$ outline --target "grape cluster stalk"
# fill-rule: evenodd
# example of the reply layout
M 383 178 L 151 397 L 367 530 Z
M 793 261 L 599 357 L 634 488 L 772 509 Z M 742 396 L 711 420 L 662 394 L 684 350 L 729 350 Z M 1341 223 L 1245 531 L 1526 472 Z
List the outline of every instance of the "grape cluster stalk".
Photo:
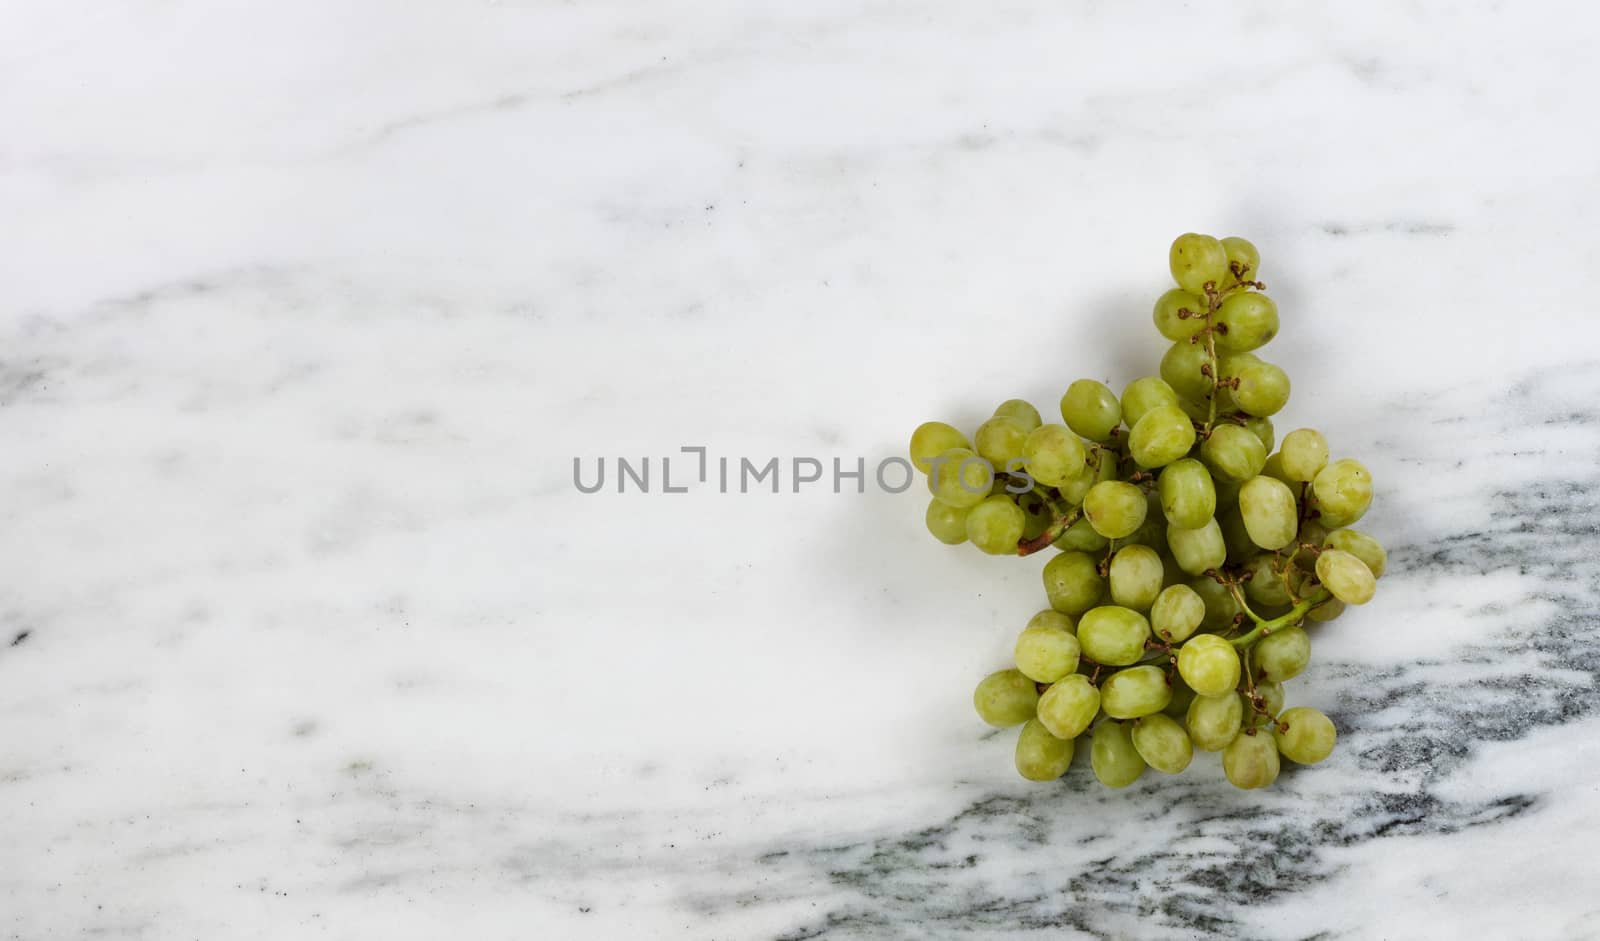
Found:
M 1285 707 L 1284 685 L 1309 665 L 1312 627 L 1372 599 L 1387 553 L 1375 538 L 1354 528 L 1372 502 L 1372 474 L 1354 458 L 1331 459 L 1327 438 L 1314 428 L 1297 429 L 1277 443 L 1271 418 L 1288 403 L 1291 382 L 1283 369 L 1254 355 L 1279 332 L 1279 310 L 1258 278 L 1260 254 L 1248 240 L 1187 233 L 1173 241 L 1168 260 L 1176 285 L 1154 302 L 1154 326 L 1170 344 L 1155 375 L 1134 379 L 1118 395 L 1095 379 L 1074 380 L 1059 401 L 1063 424 L 1044 423 L 1036 407 L 1018 398 L 1003 402 L 970 438 L 946 422 L 927 422 L 914 429 L 908 451 L 932 492 L 924 523 L 937 540 L 1001 556 L 1059 549 L 1042 570 L 1048 607 L 1033 616 L 1016 639 L 1013 667 L 990 674 L 978 683 L 973 700 L 980 719 L 997 728 L 1020 726 L 1014 765 L 1025 779 L 1050 782 L 1066 774 L 1079 740 L 1087 737 L 1093 773 L 1106 787 L 1127 787 L 1151 768 L 1173 775 L 1190 766 L 1195 750 L 1220 753 L 1226 778 L 1239 788 L 1262 788 L 1277 780 L 1281 758 L 1312 765 L 1331 755 L 1338 734 L 1332 720 L 1314 707 Z

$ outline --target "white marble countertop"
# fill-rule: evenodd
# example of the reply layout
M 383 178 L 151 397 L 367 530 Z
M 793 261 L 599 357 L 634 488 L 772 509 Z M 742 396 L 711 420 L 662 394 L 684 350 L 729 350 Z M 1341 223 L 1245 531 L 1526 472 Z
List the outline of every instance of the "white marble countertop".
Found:
M 1597 600 L 1600 364 L 1595 12 L 1579 4 L 1418 4 L 1286 14 L 1279 5 L 1049 4 L 310 3 L 13 4 L 0 45 L 0 938 L 240 938 L 1600 938 Z M 1262 792 L 1233 792 L 1212 761 L 1120 791 L 1017 781 L 1008 744 L 971 716 L 970 691 L 1041 602 L 1038 559 L 989 559 L 926 539 L 920 493 L 789 491 L 792 457 L 877 463 L 927 417 L 973 425 L 1009 395 L 1049 405 L 1080 375 L 1121 383 L 1152 370 L 1163 345 L 1148 323 L 1172 235 L 1191 229 L 1253 238 L 1284 320 L 1270 353 L 1297 383 L 1280 430 L 1313 423 L 1375 471 L 1378 501 L 1364 524 L 1393 549 L 1378 601 L 1318 631 L 1313 665 L 1290 698 L 1328 710 L 1343 732 L 1337 755 Z M 784 493 L 660 492 L 660 458 L 687 446 L 784 465 Z M 653 457 L 655 493 L 577 492 L 572 459 Z

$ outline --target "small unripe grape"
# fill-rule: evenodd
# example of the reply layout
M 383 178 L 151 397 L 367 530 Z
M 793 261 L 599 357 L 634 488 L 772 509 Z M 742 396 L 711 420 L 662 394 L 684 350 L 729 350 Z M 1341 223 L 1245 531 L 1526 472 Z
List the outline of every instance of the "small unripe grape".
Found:
M 1180 648 L 1178 656 L 1178 670 L 1190 687 L 1203 696 L 1219 696 L 1233 690 L 1240 680 L 1241 666 L 1238 652 L 1229 642 L 1214 634 L 1203 634 L 1192 637 Z
M 1262 443 L 1265 450 L 1270 453 L 1275 443 L 1275 431 L 1273 423 L 1269 418 L 1259 415 L 1246 418 L 1244 427 L 1257 437 Z
M 1134 532 L 1143 522 L 1148 509 L 1145 495 L 1139 488 L 1127 482 L 1111 480 L 1095 484 L 1083 498 L 1083 510 L 1096 532 L 1110 539 L 1122 538 Z
M 1100 710 L 1101 693 L 1083 674 L 1072 674 L 1050 686 L 1037 701 L 1037 715 L 1041 723 L 1058 739 L 1072 739 L 1086 730 Z
M 1146 643 L 1151 637 L 1149 623 L 1143 615 L 1131 609 L 1116 605 L 1104 605 L 1088 611 L 1080 618 L 1077 634 L 1084 655 L 1098 663 L 1115 666 L 1134 664 L 1143 656 Z
M 1143 545 L 1155 549 L 1159 554 L 1168 551 L 1165 531 L 1168 524 L 1161 509 L 1159 496 L 1153 489 L 1146 494 L 1147 508 L 1144 519 L 1139 528 L 1122 540 L 1126 543 Z
M 1075 747 L 1071 739 L 1060 739 L 1051 734 L 1039 719 L 1031 719 L 1023 726 L 1015 748 L 1015 765 L 1020 775 L 1027 780 L 1043 782 L 1057 780 L 1067 771 L 1073 758 Z
M 1252 653 L 1253 663 L 1259 677 L 1275 682 L 1281 682 L 1298 676 L 1308 665 L 1310 654 L 1310 640 L 1303 628 L 1291 627 L 1276 631 L 1261 638 L 1256 644 Z
M 1141 717 L 1133 723 L 1132 740 L 1141 758 L 1151 767 L 1163 773 L 1174 774 L 1181 772 L 1189 765 L 1193 755 L 1193 746 L 1189 736 L 1178 722 L 1166 715 L 1155 714 Z
M 1295 485 L 1296 490 L 1299 482 L 1290 478 L 1283 468 L 1281 452 L 1269 454 L 1260 475 L 1271 477 L 1287 484 Z
M 1048 684 L 1056 682 L 1077 670 L 1080 657 L 1080 645 L 1074 634 L 1058 628 L 1043 627 L 1037 628 L 1030 627 L 1020 633 L 1014 648 L 1014 658 L 1018 670 L 1034 681 Z
M 994 480 L 993 466 L 968 449 L 956 448 L 943 452 L 931 461 L 928 479 L 930 492 L 936 500 L 957 508 L 970 508 L 989 496 Z
M 1167 532 L 1168 547 L 1181 570 L 1190 575 L 1198 575 L 1210 569 L 1218 568 L 1225 562 L 1227 550 L 1223 535 L 1214 517 L 1201 526 L 1191 529 L 1184 529 L 1169 525 Z
M 977 453 L 997 467 L 1003 468 L 1013 459 L 1022 457 L 1029 430 L 1013 418 L 1002 416 L 996 416 L 984 422 L 976 431 L 975 440 Z
M 1294 494 L 1287 484 L 1267 476 L 1257 476 L 1245 482 L 1240 489 L 1238 503 L 1241 518 L 1252 542 L 1264 549 L 1274 550 L 1292 544 L 1298 529 L 1298 505 Z
M 1095 727 L 1091 742 L 1091 766 L 1098 780 L 1107 787 L 1118 788 L 1130 785 L 1142 775 L 1146 765 L 1133 744 L 1131 723 L 1104 721 Z
M 1259 282 L 1260 255 L 1256 247 L 1245 238 L 1229 236 L 1221 239 L 1229 264 L 1229 275 L 1226 286 L 1231 286 L 1239 281 L 1238 273 L 1242 272 L 1245 279 Z
M 1370 472 L 1359 462 L 1352 459 L 1341 459 L 1326 466 L 1313 478 L 1312 487 L 1321 516 L 1321 523 L 1330 529 L 1340 528 L 1355 522 L 1362 516 L 1370 505 L 1372 494 L 1372 478 Z
M 966 537 L 983 552 L 997 555 L 1016 554 L 1018 542 L 1022 537 L 1026 521 L 1026 514 L 1007 494 L 995 494 L 984 499 L 966 513 Z
M 1040 426 L 1042 420 L 1039 412 L 1034 406 L 1022 399 L 1010 399 L 1003 403 L 995 409 L 994 416 L 1009 418 L 1018 423 L 1025 431 L 1030 432 Z
M 1291 600 L 1283 580 L 1274 568 L 1275 556 L 1263 553 L 1253 557 L 1245 563 L 1245 577 L 1244 590 L 1251 600 L 1263 605 L 1272 606 L 1289 604 Z
M 1237 787 L 1243 789 L 1254 789 L 1268 786 L 1276 780 L 1280 769 L 1278 749 L 1273 736 L 1260 732 L 1245 731 L 1240 734 L 1224 749 L 1222 762 L 1227 779 Z
M 1238 484 L 1259 474 L 1266 461 L 1266 451 L 1260 439 L 1244 427 L 1229 424 L 1216 427 L 1201 446 L 1201 460 L 1221 476 Z
M 1025 629 L 1057 630 L 1064 631 L 1075 635 L 1076 623 L 1072 617 L 1052 609 L 1045 609 L 1038 612 L 1027 622 Z
M 1180 528 L 1191 529 L 1201 526 L 1214 515 L 1217 503 L 1215 486 L 1212 477 L 1203 464 L 1191 457 L 1172 462 L 1162 469 L 1158 482 L 1158 490 L 1164 515 L 1169 523 Z
M 1290 396 L 1290 381 L 1285 371 L 1274 364 L 1262 362 L 1243 365 L 1235 375 L 1239 382 L 1232 392 L 1233 400 L 1239 408 L 1250 415 L 1263 417 L 1275 414 L 1285 406 Z
M 1329 447 L 1326 439 L 1318 430 L 1303 428 L 1291 432 L 1285 436 L 1280 449 L 1283 469 L 1289 480 L 1299 482 L 1310 482 L 1327 465 L 1329 458 Z
M 1118 550 L 1109 565 L 1109 581 L 1111 597 L 1115 604 L 1138 611 L 1148 611 L 1161 591 L 1164 580 L 1164 568 L 1157 550 L 1144 545 L 1128 545 Z
M 966 541 L 966 518 L 969 510 L 950 506 L 936 499 L 931 499 L 925 513 L 925 522 L 928 529 L 939 541 L 949 545 L 955 545 Z
M 1283 710 L 1285 698 L 1282 684 L 1275 682 L 1258 682 L 1255 687 L 1255 692 L 1262 697 L 1264 707 L 1269 715 L 1275 716 Z
M 976 710 L 983 721 L 994 727 L 1007 727 L 1020 724 L 1034 716 L 1039 697 L 1035 684 L 1017 669 L 997 671 L 984 678 L 977 686 L 974 693 L 974 703 Z
M 1080 615 L 1096 606 L 1105 594 L 1105 579 L 1098 574 L 1096 559 L 1083 552 L 1067 551 L 1059 554 L 1046 563 L 1042 575 L 1046 594 L 1053 609 L 1069 615 Z
M 1386 567 L 1387 554 L 1381 543 L 1368 534 L 1352 529 L 1339 529 L 1328 533 L 1325 540 L 1325 545 L 1351 553 L 1364 562 L 1375 578 L 1381 577 Z
M 1053 544 L 1058 549 L 1086 552 L 1095 552 L 1105 549 L 1109 542 L 1106 538 L 1095 532 L 1088 519 L 1080 516 L 1067 529 Z
M 1211 236 L 1193 233 L 1187 233 L 1174 240 L 1169 252 L 1169 266 L 1174 279 L 1182 289 L 1193 294 L 1201 294 L 1208 282 L 1216 289 L 1221 289 L 1228 274 L 1228 259 L 1226 250 L 1219 240 Z
M 1214 385 L 1213 379 L 1202 372 L 1202 367 L 1210 365 L 1210 357 L 1204 344 L 1184 341 L 1172 344 L 1160 362 L 1159 369 L 1160 376 L 1178 396 L 1201 400 L 1210 393 Z
M 1161 468 L 1185 456 L 1193 445 L 1196 438 L 1196 432 L 1190 418 L 1178 407 L 1166 406 L 1147 411 L 1129 433 L 1129 451 L 1137 463 L 1146 468 Z
M 1080 379 L 1072 383 L 1062 397 L 1059 408 L 1064 421 L 1074 433 L 1094 441 L 1107 441 L 1122 420 L 1121 407 L 1117 398 L 1108 387 L 1101 383 L 1090 379 Z
M 1121 400 L 1121 410 L 1122 420 L 1131 428 L 1147 413 L 1155 408 L 1179 405 L 1179 396 L 1169 384 L 1160 378 L 1148 375 L 1132 381 L 1124 390 Z
M 964 434 L 952 426 L 942 422 L 930 421 L 917 426 L 911 437 L 909 447 L 910 456 L 917 469 L 925 474 L 929 472 L 931 459 L 952 449 L 970 449 L 971 445 Z
M 1025 438 L 1022 453 L 1028 473 L 1038 482 L 1050 487 L 1059 487 L 1079 477 L 1086 468 L 1087 452 L 1079 438 L 1064 425 L 1046 424 L 1033 429 Z
M 1172 691 L 1161 668 L 1151 665 L 1131 667 L 1118 671 L 1101 682 L 1101 706 L 1108 716 L 1121 719 L 1136 718 L 1160 712 L 1171 701 Z
M 1179 288 L 1166 291 L 1156 302 L 1153 311 L 1154 325 L 1167 340 L 1185 342 L 1204 328 L 1206 323 L 1203 315 L 1207 308 L 1206 302 L 1202 297 Z M 1187 311 L 1189 316 L 1180 316 L 1181 311 Z
M 1345 603 L 1334 598 L 1330 598 L 1307 611 L 1307 618 L 1313 622 L 1324 623 L 1335 619 L 1344 613 L 1346 607 Z
M 1197 696 L 1190 705 L 1186 714 L 1185 722 L 1194 746 L 1206 751 L 1221 751 L 1237 736 L 1242 726 L 1246 706 L 1240 695 L 1230 690 L 1222 695 L 1213 697 Z
M 1318 519 L 1309 519 L 1302 523 L 1296 538 L 1296 543 L 1303 546 L 1316 547 L 1324 545 L 1329 531 Z M 1295 566 L 1305 571 L 1311 571 L 1314 567 L 1317 553 L 1314 548 L 1298 549 L 1294 557 Z
M 1206 612 L 1202 627 L 1209 630 L 1219 630 L 1231 624 L 1241 610 L 1237 602 L 1227 588 L 1209 577 L 1197 575 L 1186 584 L 1202 599 Z
M 1265 294 L 1247 291 L 1232 295 L 1222 302 L 1213 321 L 1219 325 L 1216 346 L 1219 351 L 1231 353 L 1252 351 L 1266 344 L 1275 336 L 1279 328 L 1279 317 L 1275 302 Z
M 1327 758 L 1335 747 L 1337 732 L 1331 720 L 1323 713 L 1313 708 L 1301 706 L 1289 709 L 1280 714 L 1273 732 L 1277 748 L 1283 756 L 1300 764 L 1314 764 Z
M 1205 603 L 1197 593 L 1186 584 L 1174 584 L 1163 589 L 1150 608 L 1150 625 L 1155 634 L 1172 643 L 1184 641 L 1193 635 L 1205 618 Z
M 1372 599 L 1375 593 L 1375 578 L 1368 566 L 1352 553 L 1337 549 L 1326 549 L 1317 557 L 1316 568 L 1317 577 L 1335 598 L 1347 604 L 1364 604 Z

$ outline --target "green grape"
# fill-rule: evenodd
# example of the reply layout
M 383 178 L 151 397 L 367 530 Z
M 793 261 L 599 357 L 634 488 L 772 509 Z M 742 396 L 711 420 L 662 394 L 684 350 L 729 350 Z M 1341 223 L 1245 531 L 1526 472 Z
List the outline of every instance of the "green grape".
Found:
M 1144 655 L 1146 642 L 1151 638 L 1149 623 L 1143 615 L 1131 609 L 1117 605 L 1104 605 L 1089 610 L 1080 618 L 1077 634 L 1084 655 L 1097 663 L 1114 666 L 1123 666 L 1135 663 Z
M 1166 715 L 1181 719 L 1186 713 L 1188 708 L 1197 695 L 1180 677 L 1175 674 L 1170 677 L 1172 699 L 1162 711 Z
M 1107 386 L 1094 380 L 1080 379 L 1070 385 L 1060 401 L 1060 410 L 1064 421 L 1074 433 L 1094 441 L 1108 441 L 1122 420 L 1122 408 L 1117 398 Z
M 1038 427 L 1028 434 L 1025 440 L 1022 453 L 1029 474 L 1040 483 L 1050 487 L 1058 487 L 1077 478 L 1086 468 L 1087 453 L 1080 439 L 1064 425 L 1046 424 Z
M 1242 698 L 1237 693 L 1230 691 L 1222 695 L 1211 697 L 1197 695 L 1187 710 L 1185 722 L 1194 746 L 1209 752 L 1221 751 L 1237 736 L 1242 726 L 1245 708 Z
M 1095 467 L 1086 465 L 1082 472 L 1056 487 L 1064 500 L 1070 505 L 1079 505 L 1088 491 L 1098 480 Z
M 1241 666 L 1238 652 L 1229 642 L 1214 634 L 1201 634 L 1190 638 L 1178 651 L 1178 671 L 1188 685 L 1201 696 L 1219 696 L 1232 691 L 1240 680 Z
M 1263 637 L 1256 643 L 1251 655 L 1258 677 L 1274 682 L 1282 682 L 1299 675 L 1307 666 L 1310 656 L 1310 640 L 1303 628 L 1291 627 L 1276 631 Z
M 970 449 L 971 445 L 966 436 L 957 429 L 943 422 L 931 421 L 918 425 L 911 437 L 909 447 L 910 456 L 917 469 L 925 474 L 929 472 L 931 459 L 952 449 Z
M 1255 692 L 1262 697 L 1264 707 L 1269 715 L 1275 716 L 1283 710 L 1285 698 L 1282 684 L 1274 682 L 1258 682 L 1255 687 Z
M 995 409 L 994 416 L 1009 418 L 1021 425 L 1025 432 L 1030 432 L 1041 425 L 1041 417 L 1036 408 L 1024 400 L 1018 399 L 1010 399 L 1003 403 Z
M 1042 535 L 1052 524 L 1052 514 L 1044 498 L 1034 491 L 1029 491 L 1016 496 L 1017 503 L 1024 511 L 1025 519 L 1022 539 L 1030 541 Z
M 1215 486 L 1212 477 L 1203 464 L 1191 458 L 1175 461 L 1162 469 L 1158 482 L 1158 487 L 1163 514 L 1172 525 L 1185 529 L 1193 529 L 1204 525 L 1214 515 L 1217 503 Z
M 1172 774 L 1180 773 L 1189 765 L 1193 756 L 1193 744 L 1182 726 L 1169 716 L 1160 713 L 1140 718 L 1134 722 L 1131 738 L 1140 757 L 1151 767 L 1163 773 Z
M 1295 542 L 1302 546 L 1319 547 L 1325 544 L 1329 530 L 1314 518 L 1302 523 Z M 1308 571 L 1314 568 L 1317 552 L 1313 549 L 1301 549 L 1296 552 L 1294 560 L 1298 567 Z
M 966 541 L 966 520 L 969 510 L 950 506 L 936 499 L 931 499 L 925 513 L 925 522 L 928 529 L 936 539 L 948 545 L 955 545 Z
M 1131 725 L 1113 721 L 1103 721 L 1095 727 L 1091 740 L 1091 765 L 1096 777 L 1103 785 L 1113 788 L 1121 788 L 1132 784 L 1142 775 L 1146 765 L 1132 742 Z
M 1109 582 L 1111 598 L 1116 605 L 1139 611 L 1148 611 L 1161 591 L 1164 578 L 1164 572 L 1159 552 L 1145 545 L 1127 545 L 1116 552 L 1109 566 Z
M 1382 545 L 1372 536 L 1354 529 L 1338 529 L 1327 534 L 1324 544 L 1333 548 L 1345 551 L 1355 556 L 1365 564 L 1375 578 L 1381 577 L 1386 567 L 1386 552 Z
M 1238 735 L 1224 748 L 1222 763 L 1227 778 L 1235 786 L 1242 789 L 1254 789 L 1268 786 L 1276 780 L 1280 769 L 1277 745 L 1272 736 L 1248 730 Z
M 1273 550 L 1290 545 L 1294 540 L 1298 527 L 1298 505 L 1294 494 L 1286 483 L 1267 476 L 1257 476 L 1245 482 L 1240 488 L 1238 506 L 1242 520 L 1252 542 L 1264 549 Z
M 975 435 L 977 453 L 996 467 L 1005 468 L 1010 460 L 1022 458 L 1029 431 L 1013 418 L 997 415 L 980 425 Z
M 1269 455 L 1260 474 L 1289 484 L 1298 484 L 1298 482 L 1289 477 L 1283 466 L 1282 459 L 1282 451 Z
M 1015 554 L 1025 527 L 1026 514 L 1007 494 L 995 494 L 984 499 L 966 513 L 966 537 L 978 548 L 985 553 L 999 555 Z
M 1286 710 L 1278 718 L 1278 725 L 1273 732 L 1277 749 L 1284 756 L 1297 763 L 1308 765 L 1317 763 L 1328 757 L 1335 746 L 1337 733 L 1332 721 L 1323 713 L 1313 708 L 1301 706 Z
M 1261 441 L 1265 450 L 1270 453 L 1275 443 L 1275 432 L 1273 424 L 1269 418 L 1256 416 L 1246 418 L 1244 426 Z
M 1193 399 L 1185 397 L 1180 397 L 1177 406 L 1193 423 L 1205 423 L 1211 419 L 1212 411 L 1209 401 L 1204 399 Z M 1224 410 L 1219 406 L 1217 410 L 1219 414 Z
M 1289 482 L 1310 482 L 1327 465 L 1329 458 L 1329 447 L 1325 437 L 1315 429 L 1303 428 L 1291 432 L 1285 436 L 1281 448 L 1283 470 Z
M 1058 628 L 1030 627 L 1021 632 L 1015 645 L 1014 656 L 1018 670 L 1034 681 L 1047 684 L 1054 683 L 1077 670 L 1080 658 L 1080 645 L 1073 633 Z
M 1169 267 L 1176 283 L 1184 290 L 1194 294 L 1201 294 L 1208 283 L 1215 289 L 1220 289 L 1229 273 L 1227 252 L 1219 240 L 1211 236 L 1192 233 L 1187 233 L 1174 240 L 1169 252 Z
M 1051 606 L 1054 610 L 1074 616 L 1083 614 L 1096 606 L 1105 594 L 1106 587 L 1104 578 L 1098 573 L 1096 560 L 1086 553 L 1069 551 L 1058 554 L 1045 565 L 1042 573 L 1045 590 Z
M 969 450 L 957 448 L 945 451 L 932 460 L 928 478 L 930 492 L 940 502 L 959 508 L 970 508 L 989 496 L 995 479 L 991 464 Z
M 974 693 L 974 705 L 981 719 L 989 725 L 1002 728 L 1021 724 L 1034 715 L 1039 699 L 1036 684 L 1019 671 L 1012 669 L 995 672 L 984 678 L 977 686 Z
M 1150 625 L 1155 634 L 1172 643 L 1184 641 L 1194 634 L 1206 617 L 1205 601 L 1187 584 L 1176 584 L 1164 588 L 1157 597 L 1150 610 Z
M 1134 484 L 1113 480 L 1096 483 L 1083 498 L 1083 510 L 1096 532 L 1110 539 L 1122 538 L 1134 532 L 1144 520 L 1148 508 L 1144 493 Z
M 1161 668 L 1153 665 L 1142 665 L 1120 670 L 1103 680 L 1101 686 L 1101 706 L 1108 716 L 1120 719 L 1136 718 L 1159 712 L 1170 703 L 1172 691 Z
M 1372 494 L 1372 476 L 1365 466 L 1353 459 L 1342 459 L 1329 464 L 1317 473 L 1312 483 L 1312 490 L 1316 497 L 1322 524 L 1331 530 L 1349 525 L 1360 519 L 1370 505 Z
M 1044 630 L 1058 630 L 1073 634 L 1076 630 L 1076 622 L 1072 617 L 1052 609 L 1045 609 L 1036 613 L 1026 624 L 1025 630 L 1037 629 Z
M 1083 674 L 1071 674 L 1050 686 L 1038 700 L 1037 717 L 1050 733 L 1059 739 L 1072 739 L 1083 733 L 1099 712 L 1101 699 L 1101 692 Z
M 1153 549 L 1159 554 L 1167 551 L 1166 529 L 1167 524 L 1161 509 L 1159 495 L 1153 490 L 1146 494 L 1147 508 L 1144 520 L 1138 529 L 1122 540 L 1124 543 L 1142 545 Z
M 1139 420 L 1129 434 L 1129 450 L 1134 459 L 1142 466 L 1148 468 L 1162 467 L 1184 457 L 1195 442 L 1196 432 L 1188 416 L 1180 408 L 1168 406 L 1147 411 Z
M 1041 782 L 1053 781 L 1065 774 L 1073 758 L 1075 746 L 1071 739 L 1060 739 L 1051 734 L 1039 719 L 1031 719 L 1023 726 L 1016 745 L 1015 754 L 1015 765 L 1020 775 L 1027 780 Z
M 1215 519 L 1209 519 L 1200 527 L 1185 529 L 1169 525 L 1167 535 L 1169 548 L 1180 569 L 1189 575 L 1198 575 L 1210 569 L 1217 569 L 1225 563 L 1227 549 L 1222 533 Z
M 1274 364 L 1263 362 L 1243 366 L 1235 375 L 1239 384 L 1232 390 L 1232 397 L 1239 408 L 1250 415 L 1263 417 L 1275 414 L 1286 405 L 1290 395 L 1290 381 L 1284 370 Z
M 1121 418 L 1131 429 L 1148 411 L 1165 406 L 1175 406 L 1179 404 L 1179 396 L 1169 384 L 1158 377 L 1148 376 L 1134 380 L 1124 390 L 1121 401 Z
M 1343 550 L 1330 548 L 1323 551 L 1317 558 L 1315 569 L 1318 578 L 1334 597 L 1345 604 L 1361 605 L 1371 600 L 1375 593 L 1375 577 L 1366 564 L 1354 554 Z
M 1202 400 L 1211 393 L 1214 385 L 1212 378 L 1201 370 L 1210 363 L 1210 357 L 1205 345 L 1183 341 L 1172 344 L 1160 362 L 1159 369 L 1160 376 L 1178 396 Z M 1124 406 L 1125 418 L 1127 413 L 1126 402 Z
M 1220 476 L 1236 483 L 1241 483 L 1259 474 L 1266 461 L 1266 450 L 1258 437 L 1242 426 L 1227 424 L 1214 428 L 1211 434 L 1201 445 L 1200 456 L 1203 462 Z
M 1153 320 L 1158 331 L 1168 340 L 1185 342 L 1205 328 L 1206 301 L 1200 295 L 1184 291 L 1180 287 L 1166 291 L 1156 302 L 1153 311 Z
M 1218 327 L 1215 345 L 1219 351 L 1234 353 L 1255 350 L 1270 341 L 1278 333 L 1279 317 L 1275 302 L 1265 294 L 1246 291 L 1231 295 L 1222 302 L 1213 320 Z
M 1236 507 L 1238 492 L 1242 482 L 1233 481 L 1222 477 L 1212 477 L 1217 497 L 1218 514 L 1227 509 Z
M 1053 544 L 1057 548 L 1064 550 L 1074 550 L 1084 552 L 1097 552 L 1107 547 L 1109 540 L 1094 531 L 1088 519 L 1080 516 L 1062 534 Z
M 1286 587 L 1278 572 L 1274 568 L 1275 556 L 1263 553 L 1255 556 L 1245 563 L 1244 574 L 1247 579 L 1244 584 L 1244 591 L 1251 601 L 1264 605 L 1272 606 L 1289 604 L 1291 600 Z
M 1259 281 L 1260 254 L 1251 242 L 1240 237 L 1225 237 L 1220 240 L 1228 259 L 1229 276 L 1226 280 L 1229 287 L 1239 282 L 1241 272 L 1245 280 Z
M 1207 630 L 1219 630 L 1233 623 L 1234 619 L 1241 611 L 1236 601 L 1226 587 L 1206 576 L 1199 576 L 1191 579 L 1186 585 L 1202 599 L 1205 609 L 1205 615 L 1201 627 Z
M 1330 598 L 1307 611 L 1307 618 L 1313 622 L 1324 623 L 1335 619 L 1345 612 L 1346 604 L 1336 599 Z

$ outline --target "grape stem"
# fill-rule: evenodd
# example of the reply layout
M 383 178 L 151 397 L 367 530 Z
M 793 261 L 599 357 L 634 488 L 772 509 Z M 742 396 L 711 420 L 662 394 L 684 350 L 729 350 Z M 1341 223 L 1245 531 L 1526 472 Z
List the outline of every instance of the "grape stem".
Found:
M 1315 593 L 1299 602 L 1288 612 L 1276 618 L 1263 620 L 1245 607 L 1246 614 L 1257 624 L 1252 630 L 1228 641 L 1236 647 L 1247 647 L 1278 629 L 1299 623 L 1305 614 L 1331 597 L 1326 589 L 1318 589 Z M 1240 597 L 1236 586 L 1229 586 L 1237 601 Z

